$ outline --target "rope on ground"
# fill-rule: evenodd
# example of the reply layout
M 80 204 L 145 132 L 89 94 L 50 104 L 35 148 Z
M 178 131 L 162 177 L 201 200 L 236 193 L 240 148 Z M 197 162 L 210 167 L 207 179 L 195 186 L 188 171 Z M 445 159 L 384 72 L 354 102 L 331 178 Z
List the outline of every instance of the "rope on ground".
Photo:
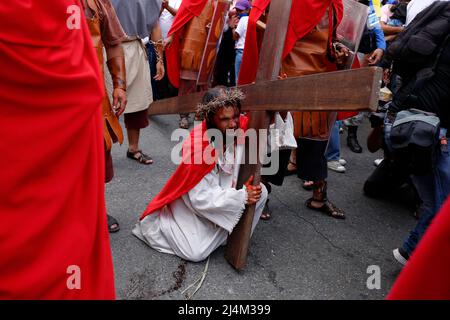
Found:
M 188 300 L 191 300 L 197 292 L 201 287 L 202 286 L 208 272 L 209 266 L 210 257 L 208 257 L 205 267 L 199 279 L 198 279 L 181 292 L 183 294 L 187 291 L 193 287 L 198 283 L 197 287 L 195 289 L 191 294 L 187 294 L 186 296 Z

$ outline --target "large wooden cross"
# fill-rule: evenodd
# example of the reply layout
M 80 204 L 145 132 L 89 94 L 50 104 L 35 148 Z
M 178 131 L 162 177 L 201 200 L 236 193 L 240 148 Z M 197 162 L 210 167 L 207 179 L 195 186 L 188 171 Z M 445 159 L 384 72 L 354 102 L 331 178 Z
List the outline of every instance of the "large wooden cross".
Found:
M 281 68 L 282 56 L 292 0 L 272 0 L 262 47 L 256 81 L 254 84 L 239 87 L 247 97 L 242 105 L 242 111 L 250 113 L 249 129 L 268 129 L 270 120 L 269 111 L 361 111 L 376 110 L 378 103 L 378 96 L 383 72 L 378 68 L 366 68 L 289 78 L 281 81 L 277 81 Z M 255 205 L 247 206 L 241 219 L 227 240 L 226 259 L 236 270 L 244 269 L 250 241 L 251 229 L 254 215 Z M 197 104 L 205 93 L 199 92 L 193 94 L 156 101 L 149 107 L 149 115 L 174 114 L 194 112 Z M 246 162 L 240 168 L 237 185 L 239 189 L 253 174 L 255 186 L 260 183 L 260 174 L 261 164 L 250 164 Z M 245 153 L 248 157 L 249 146 L 247 141 Z

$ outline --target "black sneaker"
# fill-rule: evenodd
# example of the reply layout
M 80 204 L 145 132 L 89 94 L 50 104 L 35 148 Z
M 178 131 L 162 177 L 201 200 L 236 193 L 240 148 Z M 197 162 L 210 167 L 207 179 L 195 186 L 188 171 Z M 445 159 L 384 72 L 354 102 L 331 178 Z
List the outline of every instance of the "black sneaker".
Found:
M 400 263 L 405 266 L 409 258 L 409 254 L 402 248 L 398 248 L 394 250 L 393 249 L 393 254 L 395 259 Z

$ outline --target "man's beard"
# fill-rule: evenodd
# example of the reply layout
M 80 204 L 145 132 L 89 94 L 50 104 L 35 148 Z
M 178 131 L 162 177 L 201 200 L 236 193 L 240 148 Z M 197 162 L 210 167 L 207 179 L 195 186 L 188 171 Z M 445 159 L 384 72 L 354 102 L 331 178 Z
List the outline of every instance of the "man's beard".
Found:
M 236 130 L 238 129 L 229 129 L 224 132 L 226 133 L 222 132 L 223 138 L 225 140 L 223 140 L 226 145 L 227 146 L 231 145 L 235 143 L 237 138 L 236 134 Z
M 224 131 L 221 130 L 217 128 L 214 124 L 215 123 L 207 123 L 207 128 L 210 129 L 215 129 L 221 132 L 222 136 L 222 142 L 224 146 L 228 146 L 233 144 L 236 143 L 237 139 L 237 135 L 236 134 L 237 130 L 240 130 L 239 125 L 234 129 L 227 129 Z

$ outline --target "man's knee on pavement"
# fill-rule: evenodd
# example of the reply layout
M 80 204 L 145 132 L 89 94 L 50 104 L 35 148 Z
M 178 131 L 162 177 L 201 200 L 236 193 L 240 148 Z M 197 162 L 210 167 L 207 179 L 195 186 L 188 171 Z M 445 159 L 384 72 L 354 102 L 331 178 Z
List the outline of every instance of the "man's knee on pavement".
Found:
M 197 249 L 193 249 L 193 251 L 184 257 L 187 260 L 191 262 L 200 262 L 206 259 L 207 259 L 210 254 L 209 252 L 203 251 Z

